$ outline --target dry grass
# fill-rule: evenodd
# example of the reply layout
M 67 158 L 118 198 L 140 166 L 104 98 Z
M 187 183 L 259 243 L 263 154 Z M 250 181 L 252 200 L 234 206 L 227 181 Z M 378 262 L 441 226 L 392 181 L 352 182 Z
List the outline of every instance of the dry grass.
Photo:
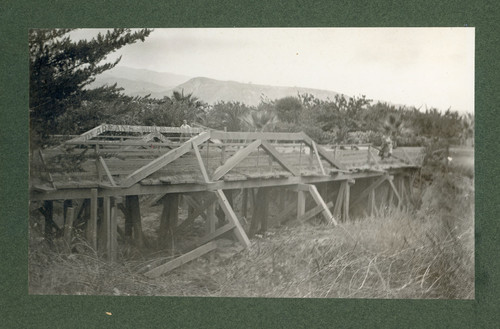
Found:
M 70 255 L 66 254 L 63 248 L 48 247 L 43 240 L 37 237 L 35 228 L 30 239 L 30 293 L 41 294 L 212 296 L 352 298 L 428 298 L 469 299 L 474 298 L 474 190 L 470 172 L 462 168 L 436 176 L 433 182 L 421 191 L 421 209 L 410 211 L 391 210 L 379 217 L 366 218 L 333 227 L 315 224 L 282 227 L 252 239 L 252 248 L 245 250 L 230 240 L 219 240 L 220 247 L 213 256 L 199 258 L 159 278 L 149 279 L 142 275 L 146 266 L 168 260 L 167 256 L 160 254 L 145 255 L 140 252 L 120 247 L 122 254 L 118 263 L 111 264 L 99 259 L 96 254 L 81 242 L 81 248 L 88 251 Z

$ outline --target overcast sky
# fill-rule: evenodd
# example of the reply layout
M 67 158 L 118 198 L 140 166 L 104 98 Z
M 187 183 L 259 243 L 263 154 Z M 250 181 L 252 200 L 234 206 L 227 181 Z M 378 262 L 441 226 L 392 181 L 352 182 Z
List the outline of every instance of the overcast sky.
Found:
M 157 29 L 143 42 L 127 46 L 118 51 L 123 56 L 119 65 L 197 77 L 202 76 L 222 80 L 229 80 L 257 84 L 306 87 L 330 90 L 353 96 L 365 95 L 369 98 L 420 107 L 435 107 L 443 111 L 449 108 L 462 112 L 474 112 L 474 28 L 356 28 L 244 29 L 193 29 Z M 90 35 L 96 31 L 82 30 L 78 35 Z

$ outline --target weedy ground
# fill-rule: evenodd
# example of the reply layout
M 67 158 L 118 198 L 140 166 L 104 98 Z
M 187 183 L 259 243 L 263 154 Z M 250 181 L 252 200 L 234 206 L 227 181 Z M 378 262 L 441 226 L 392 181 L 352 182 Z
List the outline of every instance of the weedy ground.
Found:
M 101 259 L 81 241 L 79 253 L 67 254 L 63 247 L 49 246 L 34 229 L 30 229 L 29 268 L 29 291 L 33 294 L 136 295 L 193 296 L 292 297 L 333 298 L 425 298 L 474 299 L 474 192 L 473 169 L 456 165 L 445 172 L 435 175 L 432 181 L 424 183 L 417 192 L 420 203 L 418 209 L 405 210 L 389 209 L 377 217 L 362 218 L 333 227 L 317 223 L 297 225 L 292 224 L 273 229 L 264 235 L 252 238 L 252 248 L 244 249 L 231 240 L 224 239 L 218 240 L 219 248 L 214 253 L 197 259 L 157 278 L 147 278 L 143 274 L 147 268 L 168 260 L 168 256 L 159 253 L 149 254 L 120 245 L 121 254 L 117 263 L 109 263 Z

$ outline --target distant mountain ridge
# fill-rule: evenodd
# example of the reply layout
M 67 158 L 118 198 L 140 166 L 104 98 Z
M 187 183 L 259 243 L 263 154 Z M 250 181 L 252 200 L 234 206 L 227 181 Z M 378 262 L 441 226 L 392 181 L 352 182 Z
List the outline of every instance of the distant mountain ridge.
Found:
M 311 94 L 320 99 L 332 99 L 340 93 L 332 91 L 309 88 L 263 85 L 230 81 L 224 81 L 203 77 L 191 77 L 164 72 L 158 72 L 149 70 L 124 67 L 116 67 L 111 70 L 105 72 L 96 78 L 96 80 L 90 87 L 97 87 L 104 84 L 111 85 L 115 83 L 124 89 L 125 94 L 131 96 L 143 96 L 150 95 L 150 97 L 160 99 L 166 96 L 171 96 L 174 90 L 186 94 L 191 94 L 201 100 L 210 104 L 214 104 L 220 101 L 228 101 L 240 102 L 250 106 L 254 106 L 259 104 L 262 98 L 273 100 L 289 96 L 296 96 L 299 94 Z
M 124 88 L 124 94 L 131 96 L 145 96 L 149 94 L 154 98 L 162 98 L 167 95 L 172 94 L 170 90 L 183 83 L 191 79 L 191 77 L 165 72 L 159 72 L 150 70 L 125 67 L 120 67 L 118 66 L 110 70 L 103 72 L 101 75 L 97 76 L 95 81 L 91 85 L 90 87 L 98 87 L 104 85 L 113 85 L 115 82 L 120 87 Z
M 219 101 L 237 101 L 252 106 L 258 105 L 263 97 L 272 100 L 278 99 L 289 96 L 295 96 L 306 93 L 314 95 L 320 99 L 332 98 L 340 93 L 331 91 L 308 88 L 296 87 L 288 87 L 264 85 L 237 82 L 235 81 L 224 81 L 203 77 L 196 77 L 172 89 L 172 91 L 184 92 L 186 94 L 192 94 L 210 104 L 216 103 Z

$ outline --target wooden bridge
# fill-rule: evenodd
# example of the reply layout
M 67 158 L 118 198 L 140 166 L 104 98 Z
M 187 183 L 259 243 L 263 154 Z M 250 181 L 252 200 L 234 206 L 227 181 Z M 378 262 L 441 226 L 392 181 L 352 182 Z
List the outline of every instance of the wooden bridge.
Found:
M 174 244 L 178 233 L 189 228 L 199 216 L 206 222 L 206 232 L 198 241 L 199 247 L 152 271 L 148 275 L 155 276 L 214 249 L 214 239 L 230 231 L 246 247 L 250 246 L 249 238 L 258 231 L 265 232 L 268 226 L 269 200 L 274 201 L 278 212 L 273 221 L 278 224 L 293 217 L 303 222 L 321 214 L 324 221 L 333 225 L 349 218 L 351 211 L 361 209 L 370 215 L 387 206 L 403 206 L 410 196 L 412 174 L 420 167 L 419 148 L 397 148 L 391 158 L 381 160 L 376 149 L 371 144 L 322 146 L 303 133 L 235 132 L 210 131 L 196 128 L 190 128 L 111 125 L 104 124 L 78 136 L 62 141 L 60 145 L 33 153 L 31 159 L 30 198 L 32 202 L 40 201 L 44 203 L 40 210 L 46 219 L 45 232 L 49 238 L 57 230 L 70 245 L 72 226 L 76 220 L 85 223 L 87 238 L 91 246 L 111 259 L 116 259 L 118 231 L 139 246 L 147 244 L 141 225 L 140 203 L 163 204 L 163 210 L 159 220 L 158 243 L 166 249 Z M 181 197 L 189 208 L 187 218 L 179 219 L 179 210 Z M 62 200 L 62 221 L 55 220 L 54 203 Z M 118 209 L 125 217 L 124 231 L 117 224 Z M 248 202 L 252 202 L 250 225 L 245 220 L 249 214 Z M 235 203 L 235 194 L 238 194 L 240 206 Z

